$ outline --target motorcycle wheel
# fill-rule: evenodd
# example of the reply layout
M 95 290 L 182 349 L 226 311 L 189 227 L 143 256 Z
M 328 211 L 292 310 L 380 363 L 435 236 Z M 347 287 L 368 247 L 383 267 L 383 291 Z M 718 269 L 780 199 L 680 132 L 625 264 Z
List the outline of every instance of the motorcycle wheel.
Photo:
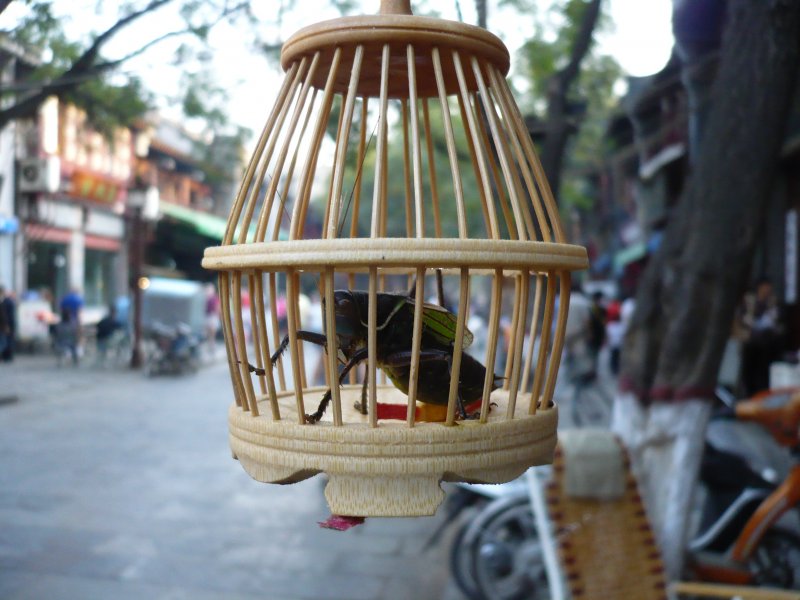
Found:
M 449 558 L 450 562 L 450 569 L 456 584 L 465 597 L 471 600 L 482 600 L 482 596 L 480 596 L 474 576 L 471 570 L 471 550 L 465 539 L 471 524 L 472 523 L 468 522 L 461 526 L 456 534 L 452 544 Z
M 785 589 L 800 590 L 800 536 L 783 528 L 772 528 L 765 533 L 748 562 L 748 566 L 754 575 L 755 582 L 759 585 Z
M 542 552 L 542 548 L 528 496 L 520 495 L 509 498 L 501 498 L 490 503 L 479 515 L 466 531 L 461 545 L 467 554 L 461 560 L 475 583 L 477 594 L 470 597 L 497 600 L 543 600 L 551 598 Z

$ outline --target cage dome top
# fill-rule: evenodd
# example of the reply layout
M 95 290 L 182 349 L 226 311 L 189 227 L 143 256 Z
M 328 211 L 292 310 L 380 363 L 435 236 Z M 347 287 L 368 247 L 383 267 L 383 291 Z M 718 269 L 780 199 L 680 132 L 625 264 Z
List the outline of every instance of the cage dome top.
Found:
M 508 73 L 510 62 L 508 50 L 498 37 L 482 28 L 462 23 L 436 18 L 413 16 L 408 2 L 383 1 L 380 14 L 339 18 L 315 24 L 302 29 L 285 42 L 281 55 L 281 65 L 287 72 L 292 63 L 320 52 L 320 63 L 312 84 L 318 88 L 323 89 L 334 59 L 340 62 L 333 85 L 335 92 L 342 93 L 347 90 L 356 49 L 362 46 L 364 57 L 361 66 L 361 74 L 356 92 L 360 96 L 379 96 L 383 53 L 386 46 L 392 58 L 389 65 L 388 96 L 392 98 L 408 97 L 409 91 L 408 67 L 406 58 L 410 47 L 413 51 L 417 74 L 417 94 L 422 98 L 437 96 L 437 89 L 432 51 L 435 47 L 440 54 L 441 70 L 447 95 L 458 91 L 457 70 L 453 63 L 453 52 L 479 57 L 495 66 L 504 76 Z M 464 76 L 467 89 L 474 92 L 478 89 L 478 83 L 470 69 L 465 69 Z

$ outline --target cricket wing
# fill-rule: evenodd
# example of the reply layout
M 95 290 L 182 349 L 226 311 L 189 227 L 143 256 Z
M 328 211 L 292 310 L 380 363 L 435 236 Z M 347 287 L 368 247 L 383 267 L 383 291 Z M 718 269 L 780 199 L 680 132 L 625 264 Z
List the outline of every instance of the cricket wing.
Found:
M 434 304 L 426 303 L 423 306 L 424 310 L 423 315 L 423 325 L 429 334 L 433 335 L 437 340 L 444 344 L 451 344 L 455 339 L 458 319 L 457 315 L 440 306 Z M 472 344 L 474 337 L 472 333 L 465 326 L 463 338 L 462 348 L 467 348 Z

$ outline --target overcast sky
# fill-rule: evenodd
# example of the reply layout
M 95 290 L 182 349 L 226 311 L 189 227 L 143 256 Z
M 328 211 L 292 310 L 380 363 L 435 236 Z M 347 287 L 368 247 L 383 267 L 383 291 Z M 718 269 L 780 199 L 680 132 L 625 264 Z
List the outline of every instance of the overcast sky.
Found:
M 228 105 L 233 121 L 256 132 L 260 130 L 273 102 L 282 77 L 280 68 L 249 48 L 241 31 L 229 26 L 222 26 L 215 29 L 211 39 L 213 57 L 210 64 L 216 79 L 227 89 L 230 100 Z M 667 61 L 672 45 L 671 20 L 671 0 L 607 0 L 614 23 L 613 31 L 601 37 L 600 44 L 602 49 L 616 58 L 626 72 L 633 75 L 646 75 L 659 71 Z M 127 65 L 124 70 L 140 74 L 150 89 L 162 96 L 177 96 L 180 72 L 168 66 L 178 43 L 167 42 L 150 50 Z M 115 15 L 96 14 L 97 0 L 56 0 L 56 11 L 62 11 L 64 23 L 71 35 L 87 35 L 92 31 L 100 31 L 111 24 Z M 143 39 L 151 39 L 154 34 L 175 29 L 178 17 L 175 13 L 162 10 L 157 15 L 126 30 L 106 50 L 110 57 L 130 52 Z M 281 31 L 268 32 L 276 39 L 284 39 L 301 27 L 336 15 L 326 0 L 305 0 L 297 5 L 302 7 L 288 15 Z M 508 12 L 490 11 L 488 27 L 508 45 L 511 52 L 525 39 L 526 20 L 516 18 Z M 444 18 L 457 19 L 456 2 L 431 2 Z M 0 17 L 0 28 L 10 28 L 21 3 L 13 3 Z M 473 1 L 460 0 L 465 22 L 475 22 Z M 364 1 L 365 13 L 378 12 L 379 0 Z M 253 2 L 255 10 L 274 10 L 274 2 Z M 166 105 L 164 109 L 169 115 L 172 110 Z M 425 3 L 414 1 L 412 6 Z M 270 20 L 265 13 L 264 22 Z

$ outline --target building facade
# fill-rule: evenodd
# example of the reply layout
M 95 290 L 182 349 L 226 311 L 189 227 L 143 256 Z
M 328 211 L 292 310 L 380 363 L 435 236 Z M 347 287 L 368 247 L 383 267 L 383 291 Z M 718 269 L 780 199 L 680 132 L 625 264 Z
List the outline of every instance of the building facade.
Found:
M 88 314 L 99 313 L 116 298 L 127 293 L 127 266 L 125 206 L 134 166 L 134 132 L 127 128 L 117 128 L 110 134 L 101 134 L 91 127 L 83 110 L 50 97 L 39 109 L 36 119 L 17 123 L 16 147 L 17 167 L 17 213 L 20 224 L 20 239 L 17 246 L 16 265 L 18 288 L 30 296 L 38 295 L 56 301 L 71 290 L 79 290 L 84 297 Z

